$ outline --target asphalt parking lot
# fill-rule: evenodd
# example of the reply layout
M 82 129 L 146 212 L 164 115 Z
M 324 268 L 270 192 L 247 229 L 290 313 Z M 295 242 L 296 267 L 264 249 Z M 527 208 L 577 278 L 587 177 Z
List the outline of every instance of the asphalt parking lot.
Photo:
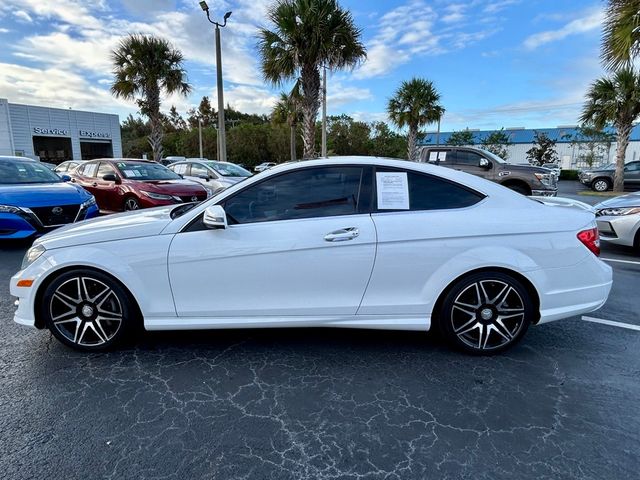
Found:
M 0 245 L 0 379 L 0 456 L 4 479 L 68 479 L 83 478 L 144 479 L 239 478 L 272 479 L 537 478 L 572 479 L 637 478 L 640 467 L 640 295 L 640 256 L 627 249 L 604 246 L 602 255 L 614 269 L 614 286 L 608 303 L 590 318 L 627 324 L 617 327 L 576 318 L 531 328 L 521 345 L 498 357 L 478 358 L 452 352 L 428 334 L 334 330 L 245 330 L 186 333 L 147 333 L 131 348 L 99 355 L 79 354 L 59 344 L 48 332 L 28 330 L 13 323 L 13 299 L 9 296 L 8 279 L 19 267 L 25 244 Z

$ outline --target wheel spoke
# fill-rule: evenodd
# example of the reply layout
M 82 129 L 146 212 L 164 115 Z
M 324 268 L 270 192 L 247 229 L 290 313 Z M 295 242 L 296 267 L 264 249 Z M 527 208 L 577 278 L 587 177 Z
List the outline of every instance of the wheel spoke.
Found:
M 56 298 L 70 308 L 74 308 L 81 302 L 78 300 L 74 299 L 63 293 L 59 291 L 56 291 L 53 295 L 54 298 Z
M 474 310 L 472 310 L 473 307 L 463 303 L 459 302 L 455 302 L 453 306 L 453 308 L 454 308 L 463 312 L 464 313 L 469 315 L 475 318 L 476 314 Z
M 482 324 L 479 324 L 478 349 L 485 349 L 489 336 L 491 330 L 490 330 L 489 326 L 486 326 Z
M 98 322 L 90 322 L 92 323 L 88 323 L 88 324 L 91 329 L 99 339 L 101 344 L 106 342 L 108 338 L 101 327 Z M 96 328 L 97 325 L 100 328 Z
M 513 336 L 509 330 L 504 324 L 502 321 L 502 319 L 498 318 L 492 326 L 495 331 L 507 341 L 511 341 L 513 338 Z
M 64 313 L 52 317 L 51 320 L 55 323 L 59 323 L 68 321 L 74 318 L 78 315 L 77 314 L 75 307 L 74 309 L 68 311 Z
M 479 296 L 480 304 L 484 303 L 487 304 L 491 304 L 490 299 L 488 294 L 485 289 L 484 285 L 485 281 L 481 281 L 476 284 L 479 284 L 481 292 L 482 292 L 482 297 Z
M 456 331 L 454 332 L 459 336 L 460 336 L 464 335 L 472 330 L 482 326 L 483 325 L 478 322 L 474 321 L 469 322 L 461 327 Z
M 509 285 L 505 284 L 505 285 L 495 298 L 488 302 L 488 303 L 492 305 L 496 305 L 497 307 L 502 305 L 506 300 L 506 299 L 510 292 L 511 288 Z

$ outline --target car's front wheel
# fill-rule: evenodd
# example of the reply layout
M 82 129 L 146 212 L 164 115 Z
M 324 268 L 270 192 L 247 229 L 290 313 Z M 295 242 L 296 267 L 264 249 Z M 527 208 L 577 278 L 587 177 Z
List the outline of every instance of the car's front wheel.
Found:
M 53 280 L 44 291 L 41 314 L 48 328 L 59 341 L 75 349 L 86 351 L 105 351 L 123 341 L 129 334 L 135 324 L 136 312 L 128 293 L 118 282 L 103 273 L 91 270 L 76 270 L 66 272 Z
M 514 345 L 523 337 L 534 317 L 535 308 L 530 294 L 521 282 L 509 275 L 499 272 L 481 272 L 462 279 L 450 289 L 443 302 L 439 318 L 439 327 L 451 344 L 469 353 L 486 355 L 501 352 Z
M 124 206 L 124 210 L 127 211 L 132 211 L 140 209 L 140 206 L 138 200 L 134 197 L 128 197 L 125 199 Z
M 594 191 L 600 192 L 604 192 L 608 190 L 612 187 L 611 183 L 608 179 L 604 178 L 600 178 L 596 179 L 592 182 L 591 187 Z

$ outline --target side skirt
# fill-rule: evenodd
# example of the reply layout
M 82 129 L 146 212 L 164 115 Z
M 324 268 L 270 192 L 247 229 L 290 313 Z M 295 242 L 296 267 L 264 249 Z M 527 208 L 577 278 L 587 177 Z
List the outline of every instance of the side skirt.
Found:
M 383 315 L 360 315 L 339 317 L 331 316 L 305 317 L 270 316 L 266 317 L 217 317 L 213 318 L 199 317 L 162 317 L 145 318 L 144 325 L 146 330 L 187 330 L 210 329 L 265 328 L 316 327 L 331 327 L 413 331 L 428 331 L 430 327 L 430 317 L 416 316 L 402 317 Z

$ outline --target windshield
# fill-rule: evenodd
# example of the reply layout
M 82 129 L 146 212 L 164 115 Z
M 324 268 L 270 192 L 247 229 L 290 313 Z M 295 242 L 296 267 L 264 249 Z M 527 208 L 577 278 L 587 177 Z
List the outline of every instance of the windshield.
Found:
M 62 181 L 60 177 L 44 165 L 36 161 L 22 161 L 4 160 L 0 159 L 0 184 L 32 184 L 57 183 Z
M 243 168 L 231 163 L 210 161 L 205 163 L 214 170 L 218 173 L 223 176 L 230 177 L 249 177 L 253 175 Z
M 116 165 L 125 179 L 145 181 L 150 180 L 178 180 L 182 178 L 180 176 L 161 164 L 144 162 L 116 162 Z

